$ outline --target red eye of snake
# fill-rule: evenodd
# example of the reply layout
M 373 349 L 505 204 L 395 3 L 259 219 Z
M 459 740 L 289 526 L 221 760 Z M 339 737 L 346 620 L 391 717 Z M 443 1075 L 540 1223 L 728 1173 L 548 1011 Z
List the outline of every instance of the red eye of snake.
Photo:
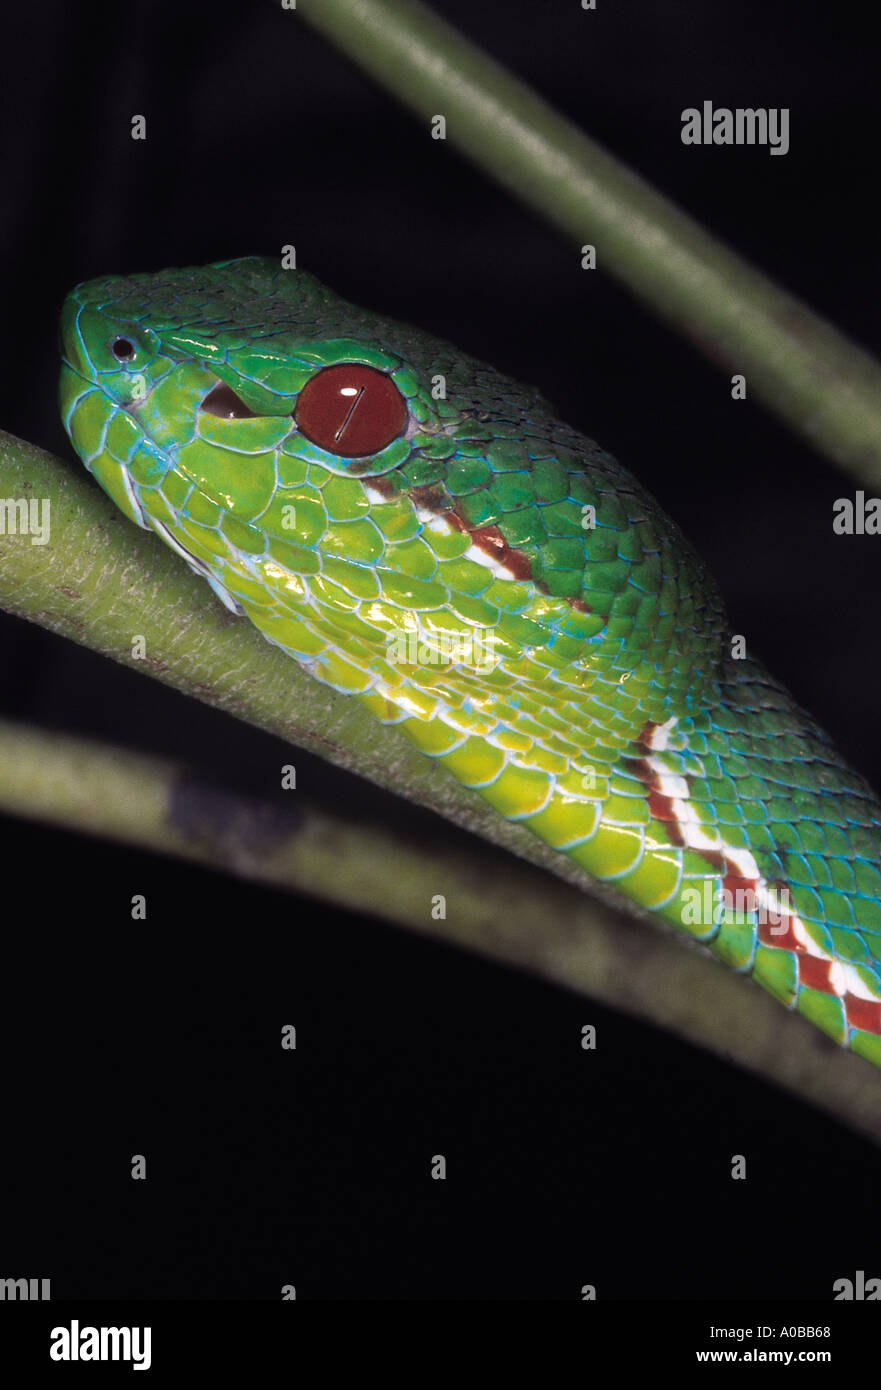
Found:
M 295 413 L 296 425 L 305 437 L 327 451 L 345 457 L 360 457 L 377 453 L 402 434 L 407 426 L 408 411 L 404 400 L 388 374 L 359 363 L 345 363 L 323 369 L 308 381 L 300 393 Z

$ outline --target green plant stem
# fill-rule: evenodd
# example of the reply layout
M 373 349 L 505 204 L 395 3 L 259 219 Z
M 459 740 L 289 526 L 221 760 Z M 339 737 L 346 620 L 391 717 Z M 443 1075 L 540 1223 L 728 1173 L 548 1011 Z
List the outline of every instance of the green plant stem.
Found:
M 875 1071 L 857 1057 L 836 1049 L 804 1021 L 786 1012 L 755 987 L 671 937 L 484 846 L 471 851 L 395 841 L 381 828 L 357 826 L 296 801 L 297 817 L 213 793 L 195 783 L 176 765 L 6 725 L 0 728 L 0 808 L 124 841 L 281 886 L 294 887 L 525 968 L 664 1026 L 786 1086 L 881 1142 L 881 1104 Z M 351 701 L 312 680 L 245 622 L 231 617 L 156 537 L 135 529 L 93 484 L 39 450 L 0 432 L 0 496 L 50 502 L 50 544 L 32 546 L 30 536 L 0 536 L 0 606 L 366 776 L 584 889 L 597 885 L 523 829 L 499 818 L 477 798 Z M 445 920 L 431 918 L 430 902 L 439 893 L 449 902 Z M 147 646 L 142 660 L 132 656 L 136 641 Z
M 881 368 L 872 357 L 710 234 L 473 44 L 415 0 L 300 0 L 297 12 L 425 122 L 426 158 L 421 180 L 431 179 L 431 119 L 443 114 L 448 139 L 505 187 L 581 245 L 595 244 L 599 269 L 606 269 L 731 373 L 746 376 L 747 389 L 857 478 L 881 490 Z
M 492 849 L 421 841 L 318 809 L 296 790 L 287 794 L 285 807 L 244 798 L 202 783 L 177 763 L 0 722 L 0 810 L 150 849 L 268 885 L 303 892 L 525 969 L 663 1027 L 778 1082 L 881 1143 L 881 1100 L 874 1071 L 830 1044 L 798 1016 L 789 1015 L 754 986 L 740 981 L 699 952 L 683 950 L 643 922 L 623 922 L 611 909 L 586 901 L 578 891 Z M 446 915 L 434 915 L 439 895 Z M 586 1004 L 584 1022 L 595 1022 Z M 597 1047 L 607 1045 L 601 1027 Z

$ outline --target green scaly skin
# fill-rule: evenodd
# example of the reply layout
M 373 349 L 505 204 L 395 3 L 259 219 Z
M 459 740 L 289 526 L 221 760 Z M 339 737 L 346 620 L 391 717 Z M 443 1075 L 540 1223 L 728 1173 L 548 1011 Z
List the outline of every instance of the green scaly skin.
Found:
M 755 660 L 733 659 L 725 616 L 712 577 L 676 527 L 630 474 L 592 442 L 558 421 L 538 395 L 435 339 L 342 301 L 305 273 L 252 257 L 201 268 L 94 281 L 74 289 L 63 307 L 63 421 L 82 460 L 129 519 L 158 533 L 208 579 L 216 593 L 320 680 L 359 699 L 491 804 L 633 902 L 685 932 L 856 1052 L 881 1066 L 881 805 L 813 722 Z M 301 391 L 322 369 L 356 361 L 388 375 L 407 404 L 403 430 L 374 455 L 344 458 L 307 439 L 295 418 Z M 202 405 L 220 380 L 235 393 L 248 418 L 220 418 Z M 131 359 L 118 361 L 120 338 L 132 346 Z

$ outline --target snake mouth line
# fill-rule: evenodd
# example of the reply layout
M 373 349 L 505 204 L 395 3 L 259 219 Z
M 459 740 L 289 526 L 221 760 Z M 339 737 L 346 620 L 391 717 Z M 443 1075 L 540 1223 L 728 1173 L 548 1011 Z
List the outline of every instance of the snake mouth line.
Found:
M 243 616 L 245 611 L 243 607 L 206 563 L 186 549 L 169 530 L 165 523 L 152 519 L 145 529 L 151 529 L 176 553 L 182 558 L 199 577 L 203 578 L 230 613 L 237 617 Z
M 153 518 L 149 523 L 149 528 L 153 530 L 182 558 L 205 579 L 213 579 L 213 574 L 209 567 L 204 562 L 189 551 L 173 536 L 166 524 Z M 138 503 L 142 516 L 143 510 Z

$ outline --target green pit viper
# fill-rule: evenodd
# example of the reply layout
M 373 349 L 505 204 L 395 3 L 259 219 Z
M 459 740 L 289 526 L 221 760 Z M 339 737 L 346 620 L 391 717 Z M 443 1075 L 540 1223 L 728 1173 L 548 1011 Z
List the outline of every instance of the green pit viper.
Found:
M 518 821 L 594 877 L 696 940 L 853 1051 L 881 1067 L 881 806 L 863 780 L 845 765 L 826 736 L 758 662 L 735 651 L 715 584 L 702 561 L 652 497 L 607 452 L 556 419 L 540 396 L 432 336 L 345 303 L 306 273 L 261 257 L 94 281 L 76 287 L 63 305 L 61 406 L 64 424 L 81 459 L 128 519 L 156 533 L 189 563 L 233 612 L 243 615 L 317 679 L 358 699 L 506 817 Z

